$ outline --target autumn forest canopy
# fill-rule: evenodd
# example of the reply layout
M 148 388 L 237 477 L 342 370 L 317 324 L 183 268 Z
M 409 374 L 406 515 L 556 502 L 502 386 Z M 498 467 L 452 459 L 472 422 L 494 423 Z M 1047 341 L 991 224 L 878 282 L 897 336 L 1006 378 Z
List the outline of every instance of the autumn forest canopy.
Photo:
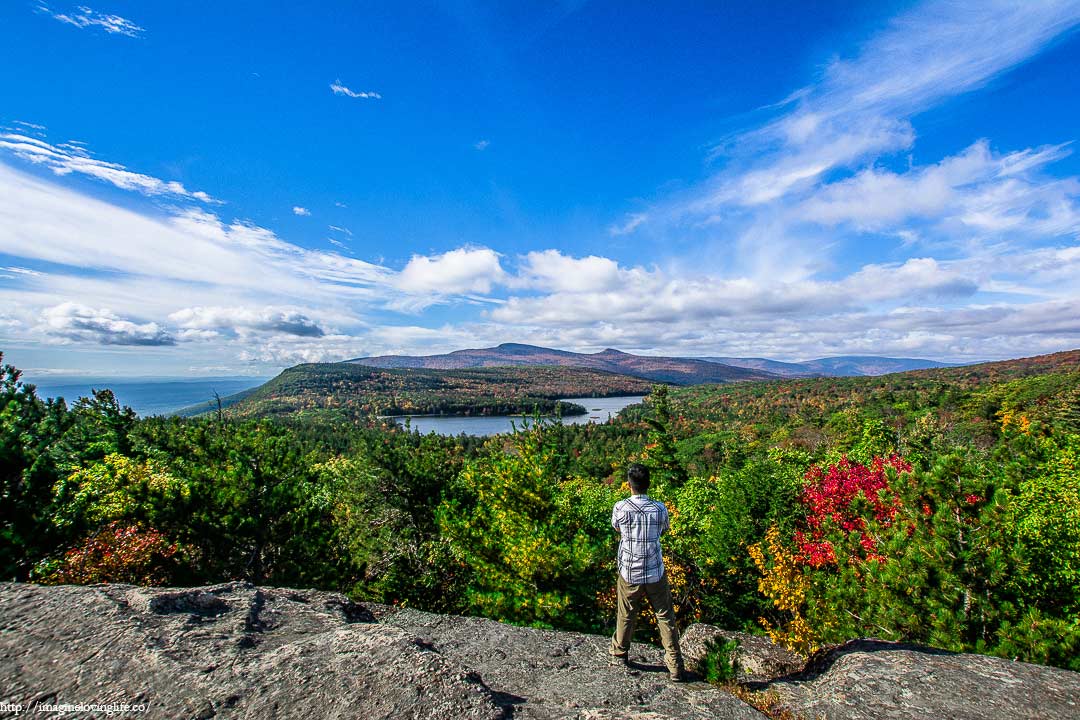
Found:
M 653 469 L 653 496 L 667 503 L 673 521 L 663 546 L 680 618 L 765 634 L 803 653 L 860 635 L 916 642 L 1080 669 L 1080 350 L 1021 360 L 857 378 L 824 378 L 653 388 L 647 399 L 604 425 L 567 426 L 538 419 L 513 434 L 487 438 L 422 436 L 379 419 L 385 395 L 357 391 L 346 405 L 334 402 L 342 389 L 320 366 L 303 366 L 324 385 L 289 394 L 294 372 L 237 409 L 188 418 L 138 417 L 105 389 L 71 403 L 42 399 L 10 364 L 0 375 L 0 568 L 4 578 L 48 584 L 114 582 L 187 585 L 246 579 L 259 584 L 339 590 L 357 598 L 546 627 L 609 633 L 614 620 L 614 535 L 609 524 L 611 505 L 626 494 L 625 467 L 639 461 Z M 358 367 L 352 371 L 392 388 L 395 400 L 438 409 L 439 375 Z M 457 373 L 447 407 L 460 412 L 476 385 L 520 391 L 518 373 Z M 607 384 L 611 393 L 647 391 L 621 376 L 597 373 L 588 380 Z M 562 369 L 531 368 L 533 385 L 581 379 Z M 548 400 L 567 395 L 560 385 L 530 396 Z

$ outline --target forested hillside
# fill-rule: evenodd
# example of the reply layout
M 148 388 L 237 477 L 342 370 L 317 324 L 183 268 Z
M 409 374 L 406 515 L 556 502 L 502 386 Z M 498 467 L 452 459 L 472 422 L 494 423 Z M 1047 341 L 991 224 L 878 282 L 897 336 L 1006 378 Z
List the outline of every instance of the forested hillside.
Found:
M 512 435 L 484 439 L 423 437 L 368 419 L 344 424 L 322 413 L 253 420 L 234 416 L 138 420 L 106 391 L 72 405 L 43 401 L 7 366 L 0 381 L 1 573 L 45 583 L 129 582 L 191 584 L 242 578 L 269 585 L 343 590 L 361 598 L 541 626 L 608 632 L 614 620 L 615 539 L 609 525 L 611 505 L 627 492 L 622 480 L 628 462 L 647 462 L 654 470 L 654 496 L 669 504 L 673 524 L 663 546 L 680 618 L 767 633 L 801 652 L 857 636 L 902 639 L 1080 669 L 1080 351 L 1031 359 L 869 378 L 820 379 L 671 389 L 658 385 L 647 402 L 605 425 L 540 425 Z
M 647 380 L 600 371 L 577 368 L 532 367 L 497 367 L 453 370 L 381 369 L 346 363 L 322 363 L 293 366 L 258 388 L 224 400 L 223 405 L 231 417 L 283 417 L 353 420 L 377 416 L 394 416 L 412 414 L 491 415 L 556 411 L 557 404 L 564 415 L 583 414 L 585 409 L 570 403 L 556 403 L 560 397 L 599 397 L 646 394 L 653 385 Z M 212 407 L 204 406 L 196 409 L 204 412 L 211 411 Z

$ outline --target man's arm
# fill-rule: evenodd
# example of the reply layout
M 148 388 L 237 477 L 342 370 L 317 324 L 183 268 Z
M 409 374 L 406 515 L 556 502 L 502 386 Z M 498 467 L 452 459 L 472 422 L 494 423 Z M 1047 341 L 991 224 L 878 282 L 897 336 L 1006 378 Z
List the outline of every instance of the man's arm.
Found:
M 616 503 L 612 512 L 611 524 L 614 530 L 621 535 L 620 523 L 622 518 L 622 514 L 620 511 L 620 503 Z

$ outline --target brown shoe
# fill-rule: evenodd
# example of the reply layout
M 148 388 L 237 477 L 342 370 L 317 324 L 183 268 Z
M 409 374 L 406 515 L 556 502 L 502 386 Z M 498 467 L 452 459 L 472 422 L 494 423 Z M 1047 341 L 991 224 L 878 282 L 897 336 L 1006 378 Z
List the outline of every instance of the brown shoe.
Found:
M 609 654 L 609 665 L 616 666 L 628 666 L 629 662 L 628 659 L 628 655 L 621 655 Z

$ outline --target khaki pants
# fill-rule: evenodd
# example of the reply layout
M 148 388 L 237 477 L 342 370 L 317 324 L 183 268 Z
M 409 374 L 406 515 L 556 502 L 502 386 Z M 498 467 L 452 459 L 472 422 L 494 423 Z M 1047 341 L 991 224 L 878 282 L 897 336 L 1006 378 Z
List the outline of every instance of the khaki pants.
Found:
M 682 658 L 669 583 L 666 574 L 654 583 L 634 585 L 629 583 L 619 573 L 617 585 L 617 624 L 610 651 L 613 656 L 624 657 L 628 654 L 638 615 L 644 606 L 644 600 L 647 598 L 655 614 L 665 653 L 665 663 L 671 672 L 682 668 Z

